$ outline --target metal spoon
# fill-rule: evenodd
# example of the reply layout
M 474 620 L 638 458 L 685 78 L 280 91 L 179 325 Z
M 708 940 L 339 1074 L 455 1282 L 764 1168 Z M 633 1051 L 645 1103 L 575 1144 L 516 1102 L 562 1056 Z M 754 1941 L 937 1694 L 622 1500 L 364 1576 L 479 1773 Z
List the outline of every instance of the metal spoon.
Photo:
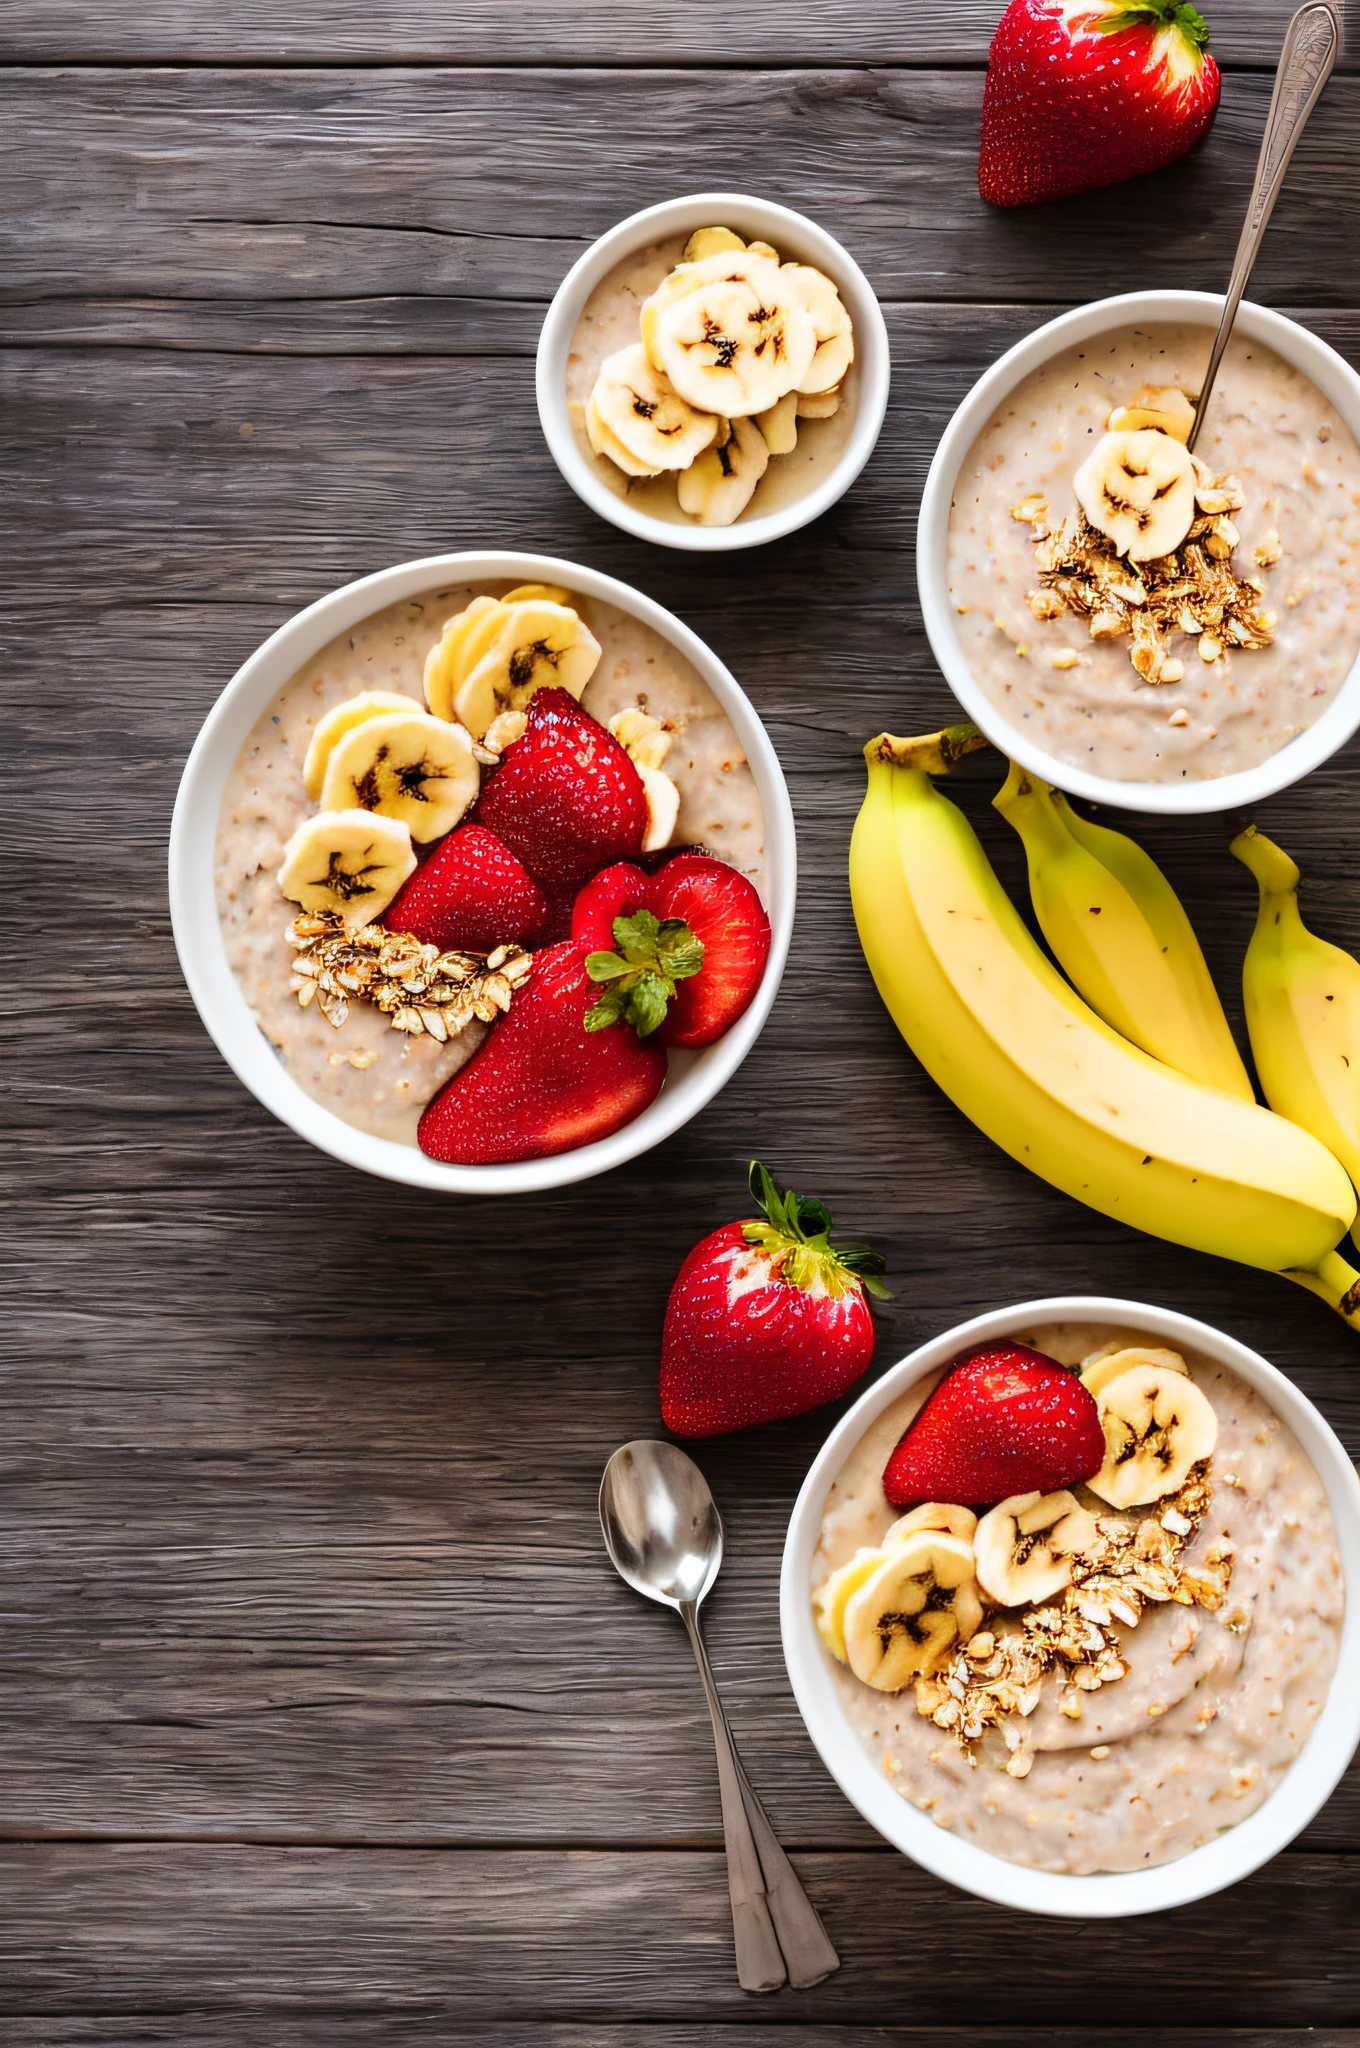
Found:
M 662 1441 L 637 1440 L 616 1451 L 605 1468 L 598 1502 L 607 1552 L 623 1580 L 645 1597 L 674 1608 L 681 1616 L 693 1648 L 710 1711 L 718 1769 L 738 1977 L 743 1989 L 760 1992 L 778 1989 L 786 1980 L 798 1989 L 812 1986 L 839 1967 L 839 1958 L 781 1847 L 738 1759 L 701 1636 L 698 1610 L 716 1579 L 723 1557 L 723 1526 L 703 1473 L 678 1447 Z
M 1188 446 L 1193 450 L 1205 416 L 1208 401 L 1240 302 L 1292 155 L 1333 67 L 1339 46 L 1339 19 L 1327 0 L 1311 0 L 1294 14 L 1286 30 L 1246 217 L 1242 228 L 1222 314 L 1199 396 Z

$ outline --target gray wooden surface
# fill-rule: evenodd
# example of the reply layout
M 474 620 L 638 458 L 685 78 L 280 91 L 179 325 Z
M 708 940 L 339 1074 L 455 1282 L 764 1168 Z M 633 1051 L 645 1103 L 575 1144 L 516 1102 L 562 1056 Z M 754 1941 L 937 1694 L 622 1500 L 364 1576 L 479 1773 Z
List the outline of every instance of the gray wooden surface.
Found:
M 1044 1923 L 971 1902 L 887 1851 L 844 1803 L 803 1734 L 780 1663 L 774 1596 L 786 1513 L 832 1413 L 703 1447 L 731 1536 L 709 1635 L 745 1758 L 846 1959 L 840 1976 L 809 1994 L 745 2000 L 732 1979 L 710 1742 L 680 1631 L 616 1584 L 599 1549 L 594 1486 L 615 1443 L 656 1429 L 655 1358 L 667 1283 L 694 1238 L 739 1211 L 749 1149 L 885 1245 L 896 1295 L 880 1320 L 880 1364 L 962 1315 L 1042 1290 L 1097 1289 L 1170 1303 L 1224 1324 L 1284 1364 L 1360 1450 L 1357 1339 L 1286 1284 L 1137 1239 L 1028 1178 L 970 1129 L 914 1068 L 869 988 L 848 916 L 843 865 L 867 734 L 948 717 L 914 603 L 911 534 L 925 464 L 952 407 L 995 353 L 1059 305 L 1138 284 L 1222 282 L 1288 4 L 1215 0 L 1213 40 L 1229 66 L 1220 121 L 1195 159 L 1142 183 L 1031 214 L 989 214 L 972 184 L 982 63 L 998 0 L 916 7 L 732 0 L 621 7 L 146 3 L 126 10 L 4 0 L 0 361 L 5 417 L 6 1137 L 4 1380 L 0 1381 L 0 2044 L 477 2043 L 489 2048 L 865 2048 L 888 2041 L 1331 2048 L 1360 2042 L 1360 1774 L 1275 1864 L 1218 1901 L 1122 1928 Z M 182 988 L 169 936 L 162 865 L 173 788 L 195 730 L 233 668 L 292 610 L 353 575 L 431 550 L 500 543 L 547 549 L 619 574 L 678 610 L 730 663 L 766 720 L 789 777 L 800 832 L 801 902 L 789 973 L 767 1032 L 723 1097 L 659 1152 L 603 1180 L 534 1201 L 444 1202 L 359 1178 L 272 1124 L 221 1065 Z M 531 356 L 547 296 L 587 240 L 638 204 L 704 185 L 766 192 L 819 216 L 853 248 L 887 305 L 897 379 L 883 441 L 855 492 L 817 526 L 773 549 L 705 562 L 651 550 L 593 519 L 557 478 L 536 427 Z M 1298 156 L 1253 288 L 1360 361 L 1360 86 L 1336 79 Z M 1260 813 L 1304 864 L 1315 922 L 1360 947 L 1356 747 Z M 1198 922 L 1231 1008 L 1254 905 L 1223 820 L 1146 826 Z M 958 787 L 1013 888 L 1023 887 L 1015 841 L 988 807 L 996 766 L 970 762 Z

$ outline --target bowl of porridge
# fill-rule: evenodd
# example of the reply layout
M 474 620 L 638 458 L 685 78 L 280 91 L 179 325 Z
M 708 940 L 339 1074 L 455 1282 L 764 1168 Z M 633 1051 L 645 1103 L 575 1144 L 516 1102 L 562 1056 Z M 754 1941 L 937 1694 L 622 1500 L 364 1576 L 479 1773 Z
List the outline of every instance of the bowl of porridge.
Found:
M 887 332 L 875 294 L 850 254 L 819 225 L 777 203 L 719 192 L 674 200 L 637 212 L 598 240 L 564 278 L 545 319 L 537 354 L 537 399 L 544 435 L 564 479 L 593 510 L 622 529 L 663 546 L 703 551 L 745 548 L 779 538 L 814 520 L 849 489 L 873 451 L 886 411 L 890 366 Z
M 1360 1741 L 1360 1569 L 1360 1482 L 1345 1450 L 1313 1404 L 1272 1364 L 1225 1334 L 1178 1313 L 1105 1297 L 1059 1297 L 992 1312 L 942 1334 L 893 1367 L 843 1418 L 811 1468 L 791 1518 L 781 1573 L 781 1633 L 796 1700 L 817 1749 L 848 1798 L 891 1843 L 942 1878 L 999 1904 L 1080 1919 L 1124 1916 L 1184 1904 L 1239 1880 L 1286 1846 L 1331 1794 Z M 997 1354 L 1034 1357 L 1098 1418 L 1095 1458 L 1077 1462 L 1089 1479 L 997 1500 L 914 1502 L 899 1478 L 966 1376 L 989 1372 Z
M 447 1192 L 511 1192 L 583 1180 L 651 1148 L 695 1115 L 734 1074 L 769 1014 L 781 977 L 794 914 L 796 858 L 792 814 L 780 766 L 760 720 L 729 671 L 679 619 L 615 580 L 570 563 L 508 550 L 429 557 L 370 575 L 312 604 L 267 640 L 224 689 L 194 745 L 179 788 L 170 844 L 170 908 L 182 970 L 206 1028 L 240 1079 L 274 1115 L 330 1155 L 379 1176 Z M 625 1085 L 643 1064 L 642 1106 L 624 1096 L 604 1135 L 580 1142 L 571 1133 L 601 1127 L 573 1068 L 564 1078 L 566 1108 L 536 1157 L 484 1141 L 542 1109 L 535 1091 L 558 1086 L 556 1049 L 531 1040 L 526 1088 L 500 1077 L 500 1096 L 458 1112 L 482 1147 L 475 1164 L 425 1135 L 425 1116 L 468 1086 L 532 994 L 538 967 L 573 951 L 581 881 L 619 853 L 580 860 L 572 811 L 553 813 L 554 786 L 529 785 L 528 827 L 550 829 L 547 853 L 578 865 L 547 869 L 512 829 L 515 761 L 533 753 L 535 722 L 566 739 L 548 758 L 557 776 L 603 775 L 603 795 L 644 805 L 618 867 L 625 888 L 606 904 L 600 945 L 609 946 L 611 913 L 635 914 L 626 886 L 695 892 L 718 876 L 746 916 L 747 978 L 725 1021 L 703 1017 L 646 1057 L 626 1017 Z M 492 877 L 496 924 L 484 933 L 440 922 L 479 915 L 479 892 Z M 438 756 L 412 782 L 411 743 Z M 568 1059 L 595 1049 L 576 1029 Z
M 1185 445 L 1222 301 L 1205 293 L 1155 290 L 1104 300 L 1053 320 L 1009 351 L 979 381 L 949 424 L 929 471 L 918 528 L 918 583 L 930 645 L 957 699 L 990 739 L 1025 769 L 1086 800 L 1152 812 L 1207 812 L 1253 804 L 1307 774 L 1355 733 L 1360 712 L 1360 377 L 1333 349 L 1281 313 L 1243 303 L 1192 455 Z

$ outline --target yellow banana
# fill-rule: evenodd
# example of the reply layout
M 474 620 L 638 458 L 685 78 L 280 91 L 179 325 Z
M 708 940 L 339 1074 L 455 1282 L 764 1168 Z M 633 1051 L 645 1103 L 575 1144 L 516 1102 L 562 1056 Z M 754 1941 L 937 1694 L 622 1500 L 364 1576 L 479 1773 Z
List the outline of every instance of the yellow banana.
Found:
M 1254 1102 L 1255 1096 L 1190 921 L 1168 880 L 1148 854 L 1126 835 L 1079 818 L 1061 793 L 1012 763 L 1008 780 L 993 802 L 1020 835 L 1025 848 L 1033 906 L 1043 934 L 1066 975 L 1093 1009 L 1128 1040 L 1192 1079 Z
M 870 785 L 850 845 L 850 884 L 861 945 L 880 992 L 912 1051 L 959 1108 L 1009 1155 L 1083 1203 L 1150 1234 L 1283 1274 L 1310 1288 L 1360 1328 L 1360 1275 L 1333 1250 L 1356 1214 L 1355 1196 L 1340 1164 L 1315 1138 L 1268 1110 L 1189 1080 L 1121 1038 L 1080 999 L 1048 961 L 1004 893 L 971 826 L 929 781 L 977 742 L 965 727 L 921 742 L 881 736 L 866 747 Z
M 1256 877 L 1260 891 L 1258 919 L 1244 962 L 1243 987 L 1248 1030 L 1261 1086 L 1272 1109 L 1310 1132 L 1335 1153 L 1354 1181 L 1360 1181 L 1360 961 L 1309 932 L 1301 920 L 1297 898 L 1300 871 L 1286 853 L 1252 826 L 1232 841 L 1230 850 Z

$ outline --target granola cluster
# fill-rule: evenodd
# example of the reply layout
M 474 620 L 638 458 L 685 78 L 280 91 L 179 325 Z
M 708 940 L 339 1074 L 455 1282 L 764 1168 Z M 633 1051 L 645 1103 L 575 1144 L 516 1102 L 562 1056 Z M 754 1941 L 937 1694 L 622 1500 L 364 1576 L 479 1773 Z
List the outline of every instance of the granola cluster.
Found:
M 1075 1719 L 1081 1716 L 1081 1696 L 1124 1678 L 1128 1670 L 1114 1625 L 1136 1626 L 1146 1604 L 1170 1601 L 1216 1611 L 1224 1602 L 1233 1571 L 1231 1548 L 1215 1544 L 1193 1568 L 1179 1561 L 1213 1498 L 1205 1464 L 1201 1464 L 1177 1493 L 1136 1524 L 1108 1516 L 1097 1519 L 1095 1540 L 1073 1559 L 1073 1579 L 1059 1600 L 1010 1616 L 1005 1635 L 989 1629 L 974 1635 L 940 1670 L 915 1681 L 916 1711 L 953 1735 L 973 1763 L 972 1745 L 990 1728 L 999 1728 L 1011 1754 L 1006 1769 L 1015 1778 L 1028 1775 L 1034 1755 L 1024 1744 L 1023 1721 L 1038 1707 L 1044 1675 L 1056 1669 L 1066 1688 L 1059 1710 Z
M 1258 649 L 1270 645 L 1278 615 L 1261 607 L 1264 587 L 1259 576 L 1239 577 L 1230 561 L 1241 536 L 1231 516 L 1245 503 L 1242 488 L 1235 476 L 1214 481 L 1197 462 L 1196 516 L 1184 540 L 1172 553 L 1134 565 L 1080 512 L 1051 526 L 1048 502 L 1036 492 L 1011 508 L 1011 517 L 1029 526 L 1041 587 L 1028 595 L 1029 610 L 1042 622 L 1068 612 L 1087 618 L 1091 638 L 1129 638 L 1131 665 L 1144 680 L 1154 684 L 1180 682 L 1185 664 L 1168 650 L 1167 635 L 1177 632 L 1197 637 L 1200 659 L 1211 664 L 1232 649 Z M 1270 567 L 1281 555 L 1278 534 L 1272 529 L 1254 549 L 1257 568 Z
M 501 945 L 485 956 L 473 952 L 447 951 L 376 923 L 349 931 L 338 912 L 302 912 L 294 920 L 287 941 L 295 950 L 290 985 L 303 1009 L 315 999 L 329 1022 L 338 1030 L 347 1019 L 351 999 L 365 999 L 386 1015 L 393 1029 L 413 1034 L 426 1034 L 442 1044 L 476 1018 L 488 1024 L 510 1007 L 512 996 L 531 971 L 533 956 L 515 945 Z

